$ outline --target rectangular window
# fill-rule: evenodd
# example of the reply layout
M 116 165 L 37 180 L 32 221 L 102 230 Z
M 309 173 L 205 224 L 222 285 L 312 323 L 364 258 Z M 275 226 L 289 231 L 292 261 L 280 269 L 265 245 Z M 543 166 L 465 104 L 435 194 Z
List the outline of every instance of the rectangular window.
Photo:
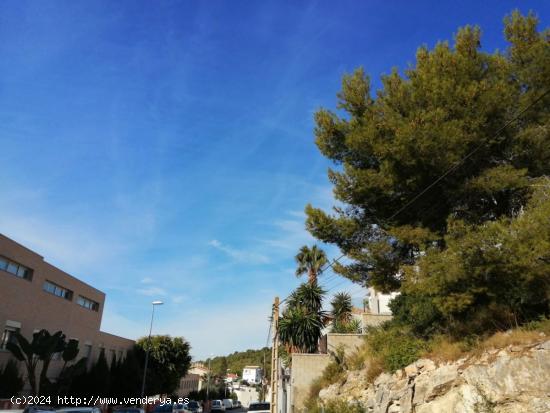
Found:
M 23 279 L 32 280 L 32 270 L 22 265 L 8 259 L 4 257 L 0 257 L 0 269 L 18 277 Z
M 20 329 L 15 327 L 6 326 L 3 332 L 1 341 L 0 345 L 0 349 L 5 350 L 8 343 L 10 342 L 14 343 L 15 339 L 14 334 L 20 331 Z
M 72 300 L 73 293 L 72 291 L 62 287 L 49 281 L 45 281 L 43 286 L 43 290 L 47 292 L 62 298 L 64 298 L 68 300 Z
M 81 306 L 90 310 L 97 311 L 99 310 L 99 303 L 96 302 L 92 300 L 86 298 L 82 296 L 78 296 L 77 303 Z

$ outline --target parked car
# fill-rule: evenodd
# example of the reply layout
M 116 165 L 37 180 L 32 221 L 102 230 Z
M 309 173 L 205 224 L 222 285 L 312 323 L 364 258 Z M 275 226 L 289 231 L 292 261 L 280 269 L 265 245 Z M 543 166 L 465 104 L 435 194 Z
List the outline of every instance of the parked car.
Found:
M 233 407 L 236 408 L 240 408 L 242 407 L 242 403 L 238 400 L 233 400 Z
M 62 408 L 56 409 L 56 413 L 101 413 L 101 410 L 97 407 L 64 407 L 66 408 Z
M 53 407 L 44 405 L 27 405 L 23 411 L 23 413 L 47 413 L 52 411 L 55 410 Z
M 202 413 L 203 411 L 202 407 L 200 405 L 197 401 L 189 401 L 189 402 L 185 404 L 185 412 L 188 413 Z
M 268 402 L 254 402 L 252 403 L 251 403 L 248 409 L 249 413 L 253 411 L 257 413 L 270 413 L 270 403 Z
M 186 409 L 186 404 L 179 403 L 181 404 L 174 404 L 173 406 L 172 413 L 186 413 L 190 412 Z
M 211 412 L 221 412 L 219 411 L 225 412 L 226 410 L 226 409 L 222 401 L 223 400 L 213 400 L 211 404 Z
M 222 402 L 227 411 L 234 408 L 233 401 L 232 399 L 223 399 Z
M 113 409 L 113 413 L 145 413 L 145 411 L 143 408 L 135 407 L 116 407 Z
M 174 407 L 172 404 L 166 403 L 168 404 L 160 404 L 156 405 L 154 409 L 153 408 L 153 413 L 173 413 Z

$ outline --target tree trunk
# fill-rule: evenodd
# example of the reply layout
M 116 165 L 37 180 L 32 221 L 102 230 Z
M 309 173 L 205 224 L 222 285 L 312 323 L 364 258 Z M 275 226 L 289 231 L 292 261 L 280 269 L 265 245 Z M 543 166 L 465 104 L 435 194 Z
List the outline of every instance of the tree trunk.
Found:
M 308 275 L 308 281 L 310 285 L 318 284 L 317 283 L 317 275 L 315 271 L 311 269 L 310 268 Z
M 27 372 L 30 388 L 31 386 L 31 392 L 33 396 L 37 396 L 38 395 L 38 391 L 36 383 L 36 371 L 34 362 L 31 358 L 31 360 L 27 360 L 26 364 L 27 366 Z

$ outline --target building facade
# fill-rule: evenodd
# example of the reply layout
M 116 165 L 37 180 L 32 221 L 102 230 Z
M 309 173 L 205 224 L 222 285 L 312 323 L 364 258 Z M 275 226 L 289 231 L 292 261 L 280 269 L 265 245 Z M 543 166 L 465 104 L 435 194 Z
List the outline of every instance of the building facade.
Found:
M 384 294 L 377 291 L 372 287 L 368 287 L 368 295 L 369 311 L 371 314 L 386 315 L 392 315 L 391 311 L 389 307 L 389 303 L 400 293 L 394 292 L 388 294 Z
M 206 386 L 206 381 L 208 374 L 208 370 L 205 366 L 200 363 L 193 363 L 190 368 L 186 376 L 182 377 L 179 384 L 176 394 L 180 397 L 184 397 L 188 396 L 191 392 L 195 391 L 199 391 Z
M 262 369 L 258 366 L 245 366 L 243 370 L 242 377 L 243 380 L 251 384 L 260 384 L 262 381 L 263 377 L 263 373 Z
M 128 349 L 133 347 L 134 341 L 100 331 L 100 327 L 105 299 L 104 293 L 66 273 L 45 261 L 43 257 L 0 233 L 0 365 L 4 364 L 12 355 L 6 350 L 6 344 L 13 339 L 13 334 L 17 331 L 30 340 L 35 332 L 45 328 L 51 333 L 62 331 L 68 339 L 79 340 L 79 354 L 77 358 L 87 357 L 90 363 L 96 360 L 103 348 L 108 362 L 115 356 L 119 359 L 123 357 Z M 54 358 L 49 369 L 50 377 L 55 379 L 63 362 Z

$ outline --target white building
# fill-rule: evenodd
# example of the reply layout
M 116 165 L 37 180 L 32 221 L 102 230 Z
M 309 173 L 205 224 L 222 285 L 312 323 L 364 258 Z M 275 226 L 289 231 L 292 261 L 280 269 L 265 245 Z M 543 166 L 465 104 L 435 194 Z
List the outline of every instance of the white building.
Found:
M 391 311 L 389 307 L 389 304 L 392 299 L 396 297 L 399 293 L 395 292 L 388 294 L 384 294 L 377 292 L 374 288 L 370 287 L 368 289 L 369 294 L 368 295 L 369 310 L 371 314 L 387 315 L 391 315 Z
M 258 366 L 245 366 L 243 370 L 242 379 L 243 380 L 251 384 L 260 384 L 262 381 L 263 376 L 263 372 L 261 368 Z

